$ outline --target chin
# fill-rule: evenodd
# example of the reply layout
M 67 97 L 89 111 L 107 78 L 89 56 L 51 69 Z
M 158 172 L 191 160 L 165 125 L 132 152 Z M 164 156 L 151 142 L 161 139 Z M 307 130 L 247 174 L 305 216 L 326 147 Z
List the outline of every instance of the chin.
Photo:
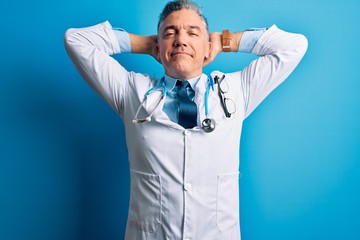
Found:
M 171 69 L 171 72 L 175 75 L 176 75 L 180 77 L 186 76 L 191 72 L 189 68 L 182 66 L 177 66 L 179 67 L 175 67 Z
M 176 78 L 187 79 L 195 77 L 201 74 L 202 72 L 202 66 L 198 69 L 194 67 L 194 63 L 188 60 L 186 61 L 187 60 L 183 61 L 172 62 L 165 67 L 165 70 L 166 74 L 172 77 Z

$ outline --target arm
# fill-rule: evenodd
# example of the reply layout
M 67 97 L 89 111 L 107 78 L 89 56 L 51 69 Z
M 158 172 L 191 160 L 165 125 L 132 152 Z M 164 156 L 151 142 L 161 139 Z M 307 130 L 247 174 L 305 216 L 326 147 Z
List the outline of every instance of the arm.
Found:
M 306 52 L 308 44 L 305 35 L 287 32 L 280 29 L 273 25 L 260 36 L 252 48 L 249 48 L 245 51 L 259 56 L 260 57 L 254 60 L 243 70 L 232 74 L 236 79 L 240 80 L 241 88 L 243 93 L 244 101 L 245 118 L 260 104 L 263 99 L 267 96 L 288 77 L 298 64 Z M 240 49 L 242 44 L 247 45 L 244 40 L 245 34 L 240 42 Z
M 154 57 L 156 37 L 153 36 L 145 37 L 114 30 L 108 21 L 94 26 L 83 28 L 73 28 L 66 31 L 64 39 L 64 44 L 69 56 L 81 75 L 90 86 L 115 110 L 119 113 L 121 113 L 123 101 L 125 94 L 129 92 L 127 89 L 134 73 L 129 72 L 116 61 L 111 55 L 119 53 L 131 51 L 137 53 L 146 53 Z
M 123 95 L 126 90 L 128 77 L 129 74 L 111 55 L 121 52 L 119 44 L 115 35 L 109 22 L 103 22 L 103 23 L 84 28 L 73 28 L 69 29 L 65 32 L 64 41 L 65 47 L 68 54 L 73 63 L 83 78 L 115 111 L 120 113 L 123 100 Z
M 243 32 L 236 32 L 231 34 L 230 49 L 233 52 L 245 52 L 255 54 L 261 57 L 251 62 L 244 70 L 232 74 L 241 85 L 245 106 L 245 118 L 249 115 L 269 93 L 285 80 L 289 75 L 293 71 L 304 55 L 307 49 L 307 39 L 303 35 L 286 32 L 279 29 L 274 25 L 268 29 L 253 29 Z M 218 54 L 222 52 L 221 33 L 210 33 L 210 40 L 212 47 L 210 57 L 204 61 L 204 66 L 213 61 Z

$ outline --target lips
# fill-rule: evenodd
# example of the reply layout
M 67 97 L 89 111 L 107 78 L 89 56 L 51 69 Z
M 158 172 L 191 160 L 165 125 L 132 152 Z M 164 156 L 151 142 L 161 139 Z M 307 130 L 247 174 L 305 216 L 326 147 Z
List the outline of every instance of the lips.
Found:
M 177 51 L 173 52 L 169 55 L 172 57 L 178 55 L 185 55 L 192 56 L 192 55 L 186 52 L 182 51 Z

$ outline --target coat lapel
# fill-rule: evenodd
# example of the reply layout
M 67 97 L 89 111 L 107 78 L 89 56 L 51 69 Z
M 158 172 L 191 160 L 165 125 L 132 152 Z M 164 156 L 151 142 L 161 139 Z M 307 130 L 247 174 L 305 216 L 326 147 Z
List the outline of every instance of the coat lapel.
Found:
M 164 89 L 161 87 L 152 90 L 145 100 L 144 105 L 145 110 L 149 117 L 152 113 L 152 119 L 155 121 L 165 125 L 177 128 L 182 128 L 181 126 L 174 122 L 170 120 L 166 113 L 162 110 L 164 105 L 166 96 L 162 97 L 162 96 Z M 159 86 L 161 80 L 158 80 L 153 87 L 155 86 Z
M 208 86 L 208 77 L 206 74 L 202 74 L 196 86 L 196 92 L 194 101 L 197 105 L 198 109 L 198 126 L 201 126 L 201 122 L 208 117 L 214 119 L 216 122 L 216 124 L 221 124 L 224 119 L 224 114 L 220 102 L 218 94 L 218 88 L 216 83 L 214 86 L 214 90 L 210 87 L 209 91 L 208 100 L 208 116 L 205 115 L 205 98 L 206 90 Z M 157 122 L 173 127 L 178 128 L 182 128 L 180 125 L 170 120 L 166 113 L 162 111 L 165 102 L 165 98 L 166 97 L 162 98 L 163 88 L 159 88 L 155 89 L 147 96 L 143 105 L 145 109 L 147 116 L 153 114 L 153 119 Z M 158 80 L 150 88 L 158 85 L 160 80 Z

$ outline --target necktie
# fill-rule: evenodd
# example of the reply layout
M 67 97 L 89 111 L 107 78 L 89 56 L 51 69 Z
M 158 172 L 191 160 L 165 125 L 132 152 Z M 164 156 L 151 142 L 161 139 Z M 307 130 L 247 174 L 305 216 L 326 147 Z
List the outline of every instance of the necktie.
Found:
M 179 121 L 178 123 L 185 128 L 192 128 L 197 125 L 197 107 L 194 101 L 193 101 L 189 98 L 189 94 L 194 92 L 193 91 L 188 81 L 182 81 L 178 80 L 176 84 L 178 88 L 177 97 L 178 97 L 179 109 Z

